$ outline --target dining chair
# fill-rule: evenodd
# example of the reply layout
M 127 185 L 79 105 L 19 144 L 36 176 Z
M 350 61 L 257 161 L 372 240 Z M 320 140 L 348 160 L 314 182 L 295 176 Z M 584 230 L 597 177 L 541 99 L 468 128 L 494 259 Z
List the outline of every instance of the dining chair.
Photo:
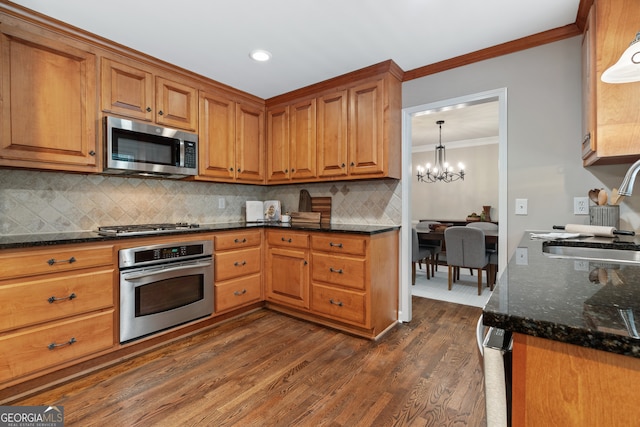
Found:
M 478 274 L 478 295 L 482 295 L 482 270 L 487 270 L 487 281 L 493 291 L 493 266 L 489 263 L 490 255 L 486 249 L 484 231 L 478 228 L 461 226 L 454 226 L 446 229 L 444 233 L 447 252 L 448 278 L 448 289 L 452 290 L 452 284 L 456 275 L 461 267 L 473 269 L 476 269 Z
M 412 285 L 415 285 L 416 273 L 416 263 L 424 260 L 426 264 L 427 260 L 431 253 L 429 249 L 420 247 L 418 236 L 416 228 L 412 228 Z M 427 265 L 427 276 L 428 274 L 428 263 Z
M 429 250 L 430 254 L 426 261 L 427 279 L 434 275 L 438 265 L 440 253 L 442 252 L 442 240 L 438 239 L 430 240 L 422 238 L 418 240 L 420 246 Z M 427 233 L 431 231 L 430 225 L 435 224 L 441 224 L 440 222 L 434 221 L 421 221 L 415 225 L 416 231 Z
M 498 231 L 498 225 L 494 223 L 490 222 L 473 222 L 467 224 L 467 227 L 479 228 L 485 231 Z M 490 258 L 490 263 L 493 264 L 494 271 L 497 271 L 497 267 L 498 249 L 497 244 L 488 244 L 487 247 L 487 252 L 489 252 Z M 494 281 L 491 285 L 495 284 L 495 275 L 494 277 Z

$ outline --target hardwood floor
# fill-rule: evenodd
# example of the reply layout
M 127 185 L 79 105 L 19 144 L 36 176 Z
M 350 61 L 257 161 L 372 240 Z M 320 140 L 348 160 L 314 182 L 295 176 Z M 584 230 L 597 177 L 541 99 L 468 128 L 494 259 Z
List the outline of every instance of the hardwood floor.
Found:
M 64 405 L 65 426 L 375 426 L 485 426 L 485 415 L 482 368 L 475 342 L 475 324 L 482 310 L 478 308 L 413 297 L 413 322 L 398 325 L 377 342 L 371 342 L 267 310 L 258 311 L 139 357 L 17 402 L 11 405 Z

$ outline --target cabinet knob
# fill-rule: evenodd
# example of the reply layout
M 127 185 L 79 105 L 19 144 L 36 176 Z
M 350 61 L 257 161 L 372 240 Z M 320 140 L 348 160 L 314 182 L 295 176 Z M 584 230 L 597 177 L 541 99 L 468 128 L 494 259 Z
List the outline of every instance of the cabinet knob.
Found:
M 345 163 L 342 163 L 341 166 L 343 168 L 346 166 Z
M 295 171 L 294 167 L 293 169 L 292 167 L 291 172 L 294 173 Z
M 161 116 L 165 115 L 164 114 L 162 110 L 161 110 L 157 113 Z
M 230 167 L 229 170 L 232 171 L 234 170 L 233 167 Z
M 284 172 L 287 173 L 288 173 L 288 169 L 285 169 Z
M 356 163 L 352 162 L 351 161 L 350 166 L 354 167 L 352 166 L 355 166 L 355 164 Z
M 151 107 L 147 107 L 146 110 L 147 112 L 151 112 L 152 111 Z
M 91 156 L 95 156 L 96 154 L 96 152 L 92 150 L 87 153 Z

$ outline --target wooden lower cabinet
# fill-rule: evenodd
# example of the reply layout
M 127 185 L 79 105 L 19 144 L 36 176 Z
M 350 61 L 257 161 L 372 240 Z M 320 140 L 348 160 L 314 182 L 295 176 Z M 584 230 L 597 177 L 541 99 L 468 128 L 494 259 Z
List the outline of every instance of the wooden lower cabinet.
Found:
M 513 362 L 513 410 L 512 423 L 513 427 L 526 426 L 549 426 L 556 425 L 581 427 L 586 426 L 626 426 L 637 425 L 640 415 L 640 409 L 634 392 L 640 380 L 640 359 L 546 339 L 514 333 Z
M 253 230 L 240 230 L 216 234 L 214 238 L 215 257 L 214 264 L 214 314 L 223 313 L 256 302 L 263 300 L 262 283 L 262 240 L 263 232 L 259 229 Z
M 48 323 L 1 336 L 0 341 L 0 358 L 3 362 L 0 366 L 0 383 L 24 376 L 48 368 L 53 368 L 78 359 L 113 347 L 114 323 L 114 309 L 61 321 Z
M 0 298 L 3 302 L 0 323 L 0 388 L 4 386 L 66 367 L 99 353 L 108 351 L 115 347 L 115 288 L 117 273 L 114 262 L 114 245 L 77 244 L 56 246 L 45 249 L 19 249 L 0 252 Z
M 369 235 L 323 232 L 309 232 L 310 252 L 304 247 L 296 247 L 296 241 L 301 246 L 305 240 L 302 236 L 292 237 L 291 232 L 277 231 L 268 231 L 267 276 L 267 303 L 270 308 L 368 338 L 377 338 L 397 322 L 398 292 L 398 231 Z M 295 246 L 290 249 L 286 245 Z
M 266 276 L 266 295 L 267 301 L 273 301 L 293 307 L 307 309 L 309 308 L 309 234 L 302 232 L 267 230 L 267 256 L 265 268 Z

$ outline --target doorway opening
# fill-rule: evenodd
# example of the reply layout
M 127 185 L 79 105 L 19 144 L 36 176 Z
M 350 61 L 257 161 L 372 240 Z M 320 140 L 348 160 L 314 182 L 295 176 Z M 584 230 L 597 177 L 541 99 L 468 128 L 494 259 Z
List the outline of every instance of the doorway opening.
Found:
M 399 321 L 411 321 L 411 237 L 410 233 L 412 225 L 412 190 L 415 185 L 444 185 L 449 186 L 453 184 L 424 184 L 415 182 L 414 174 L 416 165 L 412 163 L 413 119 L 417 116 L 426 116 L 458 109 L 490 103 L 497 103 L 498 115 L 498 133 L 497 137 L 498 153 L 498 199 L 496 209 L 496 213 L 499 220 L 499 236 L 498 245 L 504 249 L 499 251 L 498 272 L 502 271 L 506 265 L 507 203 L 507 110 L 506 87 L 495 90 L 469 95 L 416 106 L 403 109 L 402 119 L 403 123 L 402 164 L 403 168 L 401 248 L 400 249 L 401 263 Z M 468 170 L 466 179 L 473 179 Z

